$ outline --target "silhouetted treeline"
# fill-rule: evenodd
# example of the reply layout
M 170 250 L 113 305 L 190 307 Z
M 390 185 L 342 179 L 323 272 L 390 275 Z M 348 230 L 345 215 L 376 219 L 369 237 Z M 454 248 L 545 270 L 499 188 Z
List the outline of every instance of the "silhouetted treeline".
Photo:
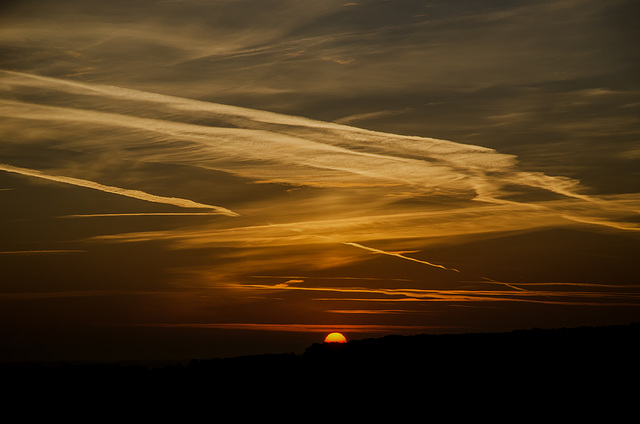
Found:
M 426 393 L 475 393 L 499 389 L 503 393 L 517 394 L 525 390 L 541 390 L 546 394 L 595 388 L 602 390 L 607 387 L 620 388 L 620 382 L 627 381 L 635 386 L 638 370 L 640 322 L 624 326 L 588 327 L 546 330 L 537 329 L 498 333 L 483 333 L 401 336 L 395 335 L 378 338 L 354 340 L 344 344 L 313 344 L 302 354 L 287 353 L 220 359 L 194 359 L 185 364 L 150 367 L 143 364 L 4 364 L 1 369 L 4 385 L 14 390 L 51 392 L 60 390 L 62 384 L 89 395 L 106 391 L 133 396 L 141 394 L 197 391 L 201 395 L 249 396 L 281 393 L 284 397 L 300 396 L 308 390 L 328 387 L 336 394 L 413 387 Z

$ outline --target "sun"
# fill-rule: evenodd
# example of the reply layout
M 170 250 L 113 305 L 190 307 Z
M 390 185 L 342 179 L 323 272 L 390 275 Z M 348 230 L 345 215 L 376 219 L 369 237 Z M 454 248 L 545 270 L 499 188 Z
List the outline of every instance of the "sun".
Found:
M 346 343 L 347 341 L 345 337 L 345 336 L 338 332 L 333 332 L 326 336 L 324 340 L 325 343 Z

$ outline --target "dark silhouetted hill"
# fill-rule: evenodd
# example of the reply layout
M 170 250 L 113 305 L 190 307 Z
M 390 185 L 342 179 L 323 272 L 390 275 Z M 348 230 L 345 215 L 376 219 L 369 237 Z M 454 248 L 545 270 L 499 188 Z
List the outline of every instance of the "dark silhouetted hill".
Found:
M 122 399 L 141 399 L 145 396 L 186 395 L 194 399 L 215 399 L 278 396 L 289 399 L 305 397 L 313 393 L 331 393 L 336 396 L 350 396 L 355 393 L 372 395 L 405 390 L 431 397 L 488 396 L 490 392 L 505 398 L 534 393 L 549 399 L 591 393 L 612 393 L 620 390 L 620 396 L 633 395 L 637 384 L 640 322 L 624 326 L 584 327 L 568 329 L 536 329 L 497 333 L 482 333 L 402 336 L 394 335 L 378 338 L 355 340 L 342 344 L 312 344 L 301 354 L 274 354 L 218 359 L 194 359 L 187 363 L 155 367 L 138 364 L 4 364 L 1 369 L 4 387 L 16 393 L 59 393 L 64 390 L 91 397 L 115 395 Z

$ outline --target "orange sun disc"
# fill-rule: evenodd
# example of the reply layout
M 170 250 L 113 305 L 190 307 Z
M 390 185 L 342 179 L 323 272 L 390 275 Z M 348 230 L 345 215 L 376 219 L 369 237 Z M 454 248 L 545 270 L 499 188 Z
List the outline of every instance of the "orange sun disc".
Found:
M 336 332 L 333 332 L 326 336 L 324 340 L 325 343 L 346 343 L 347 341 L 345 337 L 345 336 L 340 333 Z

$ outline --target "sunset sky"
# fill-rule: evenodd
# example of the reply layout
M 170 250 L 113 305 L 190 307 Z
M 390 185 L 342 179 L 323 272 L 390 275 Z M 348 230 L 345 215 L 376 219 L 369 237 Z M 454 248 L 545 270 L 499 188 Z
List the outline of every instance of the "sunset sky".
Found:
M 632 0 L 355 0 L 135 0 L 18 0 L 0 8 L 0 360 L 103 360 L 200 358 L 301 351 L 336 330 L 353 339 L 398 334 L 479 332 L 630 323 L 640 320 L 640 51 L 639 2 Z

